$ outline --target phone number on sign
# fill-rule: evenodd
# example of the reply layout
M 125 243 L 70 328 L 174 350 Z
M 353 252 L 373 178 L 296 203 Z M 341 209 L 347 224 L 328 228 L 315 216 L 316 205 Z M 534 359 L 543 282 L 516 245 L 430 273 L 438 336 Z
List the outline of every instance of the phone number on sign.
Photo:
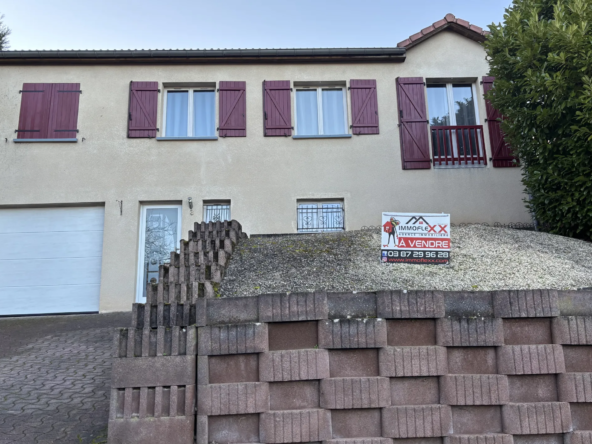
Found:
M 425 251 L 403 250 L 382 250 L 382 261 L 392 263 L 402 263 L 445 264 L 449 262 L 450 256 L 450 252 L 446 251 L 445 252 L 439 251 Z

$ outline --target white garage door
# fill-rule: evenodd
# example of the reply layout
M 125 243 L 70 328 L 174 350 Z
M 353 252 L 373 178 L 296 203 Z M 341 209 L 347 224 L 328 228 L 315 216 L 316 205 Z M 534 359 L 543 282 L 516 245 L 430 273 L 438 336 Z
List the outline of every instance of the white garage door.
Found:
M 78 312 L 96 312 L 99 308 L 99 300 L 104 218 L 104 207 L 66 208 L 0 209 L 0 315 L 40 314 Z

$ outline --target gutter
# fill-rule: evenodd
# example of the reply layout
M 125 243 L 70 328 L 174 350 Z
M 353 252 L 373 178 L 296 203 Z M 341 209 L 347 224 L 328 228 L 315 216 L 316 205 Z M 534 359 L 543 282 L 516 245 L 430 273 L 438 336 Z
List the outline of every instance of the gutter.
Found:
M 21 64 L 161 64 L 239 63 L 289 63 L 348 62 L 404 62 L 406 52 L 405 48 L 312 48 L 310 49 L 219 49 L 197 50 L 61 50 L 35 51 L 0 51 L 0 65 Z

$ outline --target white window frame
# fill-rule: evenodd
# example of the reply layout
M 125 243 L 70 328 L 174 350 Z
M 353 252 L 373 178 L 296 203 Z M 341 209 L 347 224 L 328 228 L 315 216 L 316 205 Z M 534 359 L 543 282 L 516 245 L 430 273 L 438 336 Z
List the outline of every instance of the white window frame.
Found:
M 164 89 L 163 108 L 163 131 L 164 137 L 201 137 L 193 135 L 194 118 L 194 102 L 193 98 L 194 96 L 193 91 L 210 91 L 215 93 L 216 89 L 213 87 L 169 87 Z M 188 134 L 185 136 L 168 136 L 166 127 L 167 121 L 167 109 L 168 93 L 171 92 L 188 92 L 188 114 L 187 112 L 188 123 L 187 130 Z M 214 109 L 214 134 L 215 134 L 217 114 L 218 100 L 217 94 L 215 94 Z
M 324 135 L 323 118 L 322 89 L 330 90 L 341 90 L 343 98 L 344 120 L 345 132 L 343 135 L 349 134 L 348 110 L 347 105 L 347 100 L 346 87 L 338 85 L 333 86 L 329 85 L 323 86 L 298 86 L 294 88 L 295 92 L 294 95 L 295 113 L 294 111 L 295 131 L 296 135 L 311 136 L 320 135 Z M 309 90 L 317 90 L 317 116 L 319 132 L 318 134 L 301 134 L 299 130 L 297 117 L 298 113 L 298 96 L 297 92 L 300 90 L 304 91 Z M 332 134 L 328 136 L 336 136 Z
M 296 227 L 297 233 L 313 233 L 336 232 L 342 232 L 346 231 L 345 222 L 345 201 L 341 199 L 335 199 L 307 200 L 303 199 L 297 201 L 297 214 Z M 323 204 L 339 204 L 341 207 L 343 219 L 343 230 L 325 230 L 321 229 L 315 230 L 310 230 L 300 231 L 298 221 L 299 216 L 298 211 L 301 205 L 315 205 L 318 211 L 322 212 L 322 208 Z
M 477 98 L 477 90 L 475 82 L 464 82 L 460 81 L 456 82 L 451 82 L 442 83 L 432 82 L 426 82 L 426 91 L 429 86 L 445 84 L 448 104 L 449 122 L 450 120 L 449 126 L 458 126 L 456 120 L 455 106 L 453 92 L 453 85 L 470 85 L 472 90 L 476 123 L 477 126 L 483 126 L 480 119 Z M 472 166 L 462 164 L 449 166 L 441 165 L 434 165 L 434 168 L 468 167 Z M 458 155 L 458 149 L 456 139 L 452 138 L 451 142 L 454 155 Z M 479 145 L 479 149 L 485 154 L 485 147 L 482 145 L 481 138 L 477 137 L 477 141 Z M 429 106 L 427 107 L 428 117 L 428 122 L 430 121 Z M 483 164 L 475 164 L 474 167 L 481 167 Z M 430 144 L 433 143 L 430 130 Z M 434 156 L 434 149 L 432 145 L 432 156 Z M 427 90 L 426 92 L 426 105 L 427 103 Z M 436 157 L 445 157 L 443 156 L 435 156 Z
M 146 220 L 146 214 L 148 209 L 165 208 L 176 208 L 178 212 L 177 239 L 181 240 L 182 217 L 182 205 L 176 204 L 165 204 L 161 205 L 141 205 L 140 218 L 140 224 L 138 256 L 136 295 L 136 303 L 145 303 L 146 299 L 144 296 L 144 265 L 145 253 L 144 246 L 145 248 Z M 179 247 L 175 247 L 176 251 Z

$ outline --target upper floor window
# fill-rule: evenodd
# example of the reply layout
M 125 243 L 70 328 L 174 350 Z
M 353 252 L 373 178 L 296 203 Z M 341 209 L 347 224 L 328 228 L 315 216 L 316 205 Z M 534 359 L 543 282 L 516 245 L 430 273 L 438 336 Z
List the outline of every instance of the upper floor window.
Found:
M 212 137 L 216 136 L 216 94 L 214 89 L 206 88 L 180 88 L 178 89 L 167 89 L 165 93 L 164 114 L 164 133 L 165 137 Z
M 337 86 L 329 86 L 325 87 L 297 87 L 295 96 L 296 120 L 296 135 L 343 135 L 348 134 L 347 125 L 347 113 L 345 87 Z
M 433 84 L 427 83 L 428 110 L 432 144 L 434 166 L 456 166 L 485 165 L 485 151 L 483 139 L 483 127 L 478 124 L 479 120 L 475 100 L 476 94 L 474 84 L 466 83 L 437 83 Z

